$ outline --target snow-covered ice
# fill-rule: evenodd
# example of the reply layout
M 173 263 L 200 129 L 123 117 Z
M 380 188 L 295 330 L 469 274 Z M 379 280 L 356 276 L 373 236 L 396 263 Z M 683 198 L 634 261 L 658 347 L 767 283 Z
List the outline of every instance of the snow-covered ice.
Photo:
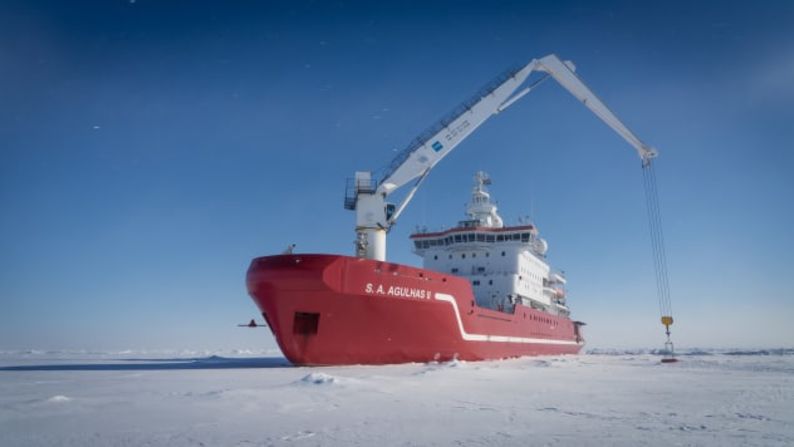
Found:
M 0 446 L 221 445 L 225 446 L 478 445 L 560 445 L 593 446 L 621 445 L 794 446 L 794 350 L 748 351 L 693 350 L 677 364 L 659 365 L 659 356 L 651 352 L 601 351 L 579 356 L 528 358 L 486 362 L 461 362 L 380 366 L 296 368 L 271 352 L 243 351 L 226 352 L 0 352 Z

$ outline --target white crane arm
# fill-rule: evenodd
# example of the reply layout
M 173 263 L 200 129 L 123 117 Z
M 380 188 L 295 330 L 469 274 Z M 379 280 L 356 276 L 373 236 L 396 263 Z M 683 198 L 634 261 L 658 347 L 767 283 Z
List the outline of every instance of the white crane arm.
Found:
M 463 104 L 452 112 L 449 117 L 445 118 L 414 140 L 392 163 L 387 172 L 378 184 L 378 193 L 387 195 L 431 169 L 484 122 L 494 114 L 499 112 L 500 108 L 523 83 L 536 68 L 537 60 L 534 60 L 522 68 L 508 72 L 498 78 L 471 100 Z
M 388 195 L 433 167 L 490 117 L 504 110 L 525 95 L 546 78 L 541 79 L 514 95 L 516 91 L 534 71 L 544 72 L 553 78 L 631 145 L 635 148 L 644 163 L 656 156 L 656 151 L 644 143 L 629 130 L 611 111 L 578 77 L 571 62 L 564 62 L 552 54 L 539 59 L 534 59 L 521 69 L 511 71 L 498 78 L 475 97 L 455 110 L 448 118 L 444 119 L 414 140 L 392 163 L 389 169 L 378 185 L 378 192 Z
M 552 54 L 539 60 L 538 69 L 546 72 L 602 120 L 631 145 L 635 148 L 644 164 L 648 162 L 657 155 L 656 150 L 645 144 L 628 129 L 611 111 L 581 80 L 570 65 L 562 62 L 557 56 Z

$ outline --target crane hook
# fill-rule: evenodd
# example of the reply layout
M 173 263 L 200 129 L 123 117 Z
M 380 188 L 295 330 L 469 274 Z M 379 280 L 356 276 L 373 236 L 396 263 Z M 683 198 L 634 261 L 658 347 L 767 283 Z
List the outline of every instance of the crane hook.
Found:
M 673 323 L 673 319 L 672 316 L 661 316 L 661 322 L 665 327 L 666 341 L 664 345 L 664 355 L 661 361 L 663 363 L 673 363 L 679 361 L 675 356 L 674 350 L 674 346 L 671 337 L 670 327 Z

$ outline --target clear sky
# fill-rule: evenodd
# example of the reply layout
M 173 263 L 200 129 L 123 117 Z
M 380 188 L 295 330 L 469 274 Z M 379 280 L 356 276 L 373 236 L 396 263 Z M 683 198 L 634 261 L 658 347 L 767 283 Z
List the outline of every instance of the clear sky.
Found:
M 345 178 L 357 170 L 380 169 L 410 140 L 504 69 L 553 52 L 576 63 L 580 76 L 642 139 L 659 149 L 657 169 L 671 276 L 675 342 L 680 346 L 723 347 L 790 346 L 794 337 L 794 206 L 794 2 L 377 2 L 131 1 L 3 1 L 0 11 L 0 349 L 261 348 L 275 346 L 267 331 L 234 328 L 258 313 L 245 291 L 244 276 L 251 257 L 279 253 L 291 242 L 302 252 L 352 253 L 354 215 L 342 207 Z M 658 316 L 639 160 L 632 149 L 556 84 L 548 82 L 506 112 L 488 122 L 436 168 L 389 237 L 389 260 L 418 265 L 407 238 L 416 225 L 440 227 L 460 220 L 475 170 L 492 174 L 492 192 L 509 224 L 530 213 L 550 245 L 549 260 L 567 272 L 573 317 L 586 321 L 589 347 L 660 346 L 663 340 Z

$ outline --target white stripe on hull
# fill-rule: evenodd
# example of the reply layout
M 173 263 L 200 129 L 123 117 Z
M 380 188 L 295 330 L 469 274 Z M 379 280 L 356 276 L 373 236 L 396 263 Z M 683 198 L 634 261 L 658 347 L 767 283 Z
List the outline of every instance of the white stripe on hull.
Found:
M 508 343 L 542 344 L 565 345 L 575 345 L 580 344 L 575 341 L 568 340 L 533 338 L 506 336 L 479 334 L 471 334 L 466 332 L 463 326 L 461 317 L 457 303 L 454 297 L 450 295 L 441 293 L 435 293 L 435 299 L 438 300 L 448 302 L 452 305 L 456 318 L 461 337 L 466 341 L 478 341 L 485 342 Z

